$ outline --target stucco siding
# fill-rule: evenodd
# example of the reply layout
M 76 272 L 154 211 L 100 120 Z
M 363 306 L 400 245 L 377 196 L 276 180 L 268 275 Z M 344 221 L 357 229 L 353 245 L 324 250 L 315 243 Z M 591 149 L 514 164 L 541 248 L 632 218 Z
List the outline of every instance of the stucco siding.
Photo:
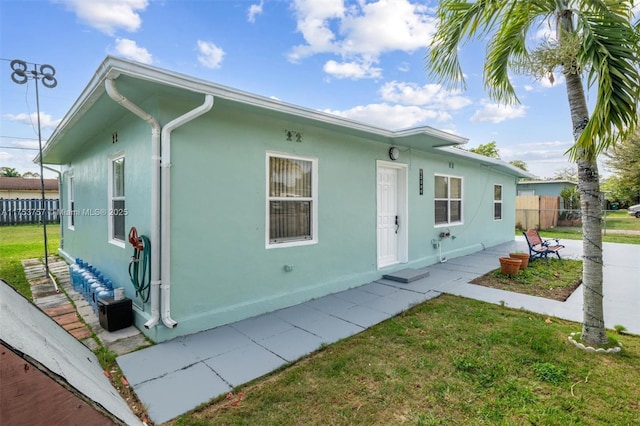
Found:
M 388 160 L 388 145 L 351 137 L 310 126 L 275 120 L 231 110 L 214 108 L 212 112 L 176 130 L 172 136 L 171 199 L 172 317 L 181 324 L 175 329 L 158 328 L 152 338 L 163 340 L 287 306 L 377 279 L 386 271 L 408 267 L 420 267 L 439 262 L 439 252 L 431 242 L 443 229 L 434 227 L 433 181 L 435 173 L 464 177 L 463 224 L 448 227 L 454 237 L 441 241 L 443 255 L 450 257 L 459 256 L 513 239 L 515 178 L 483 168 L 466 159 L 453 159 L 447 155 L 404 149 L 398 162 L 408 164 L 408 225 L 408 262 L 378 271 L 376 253 L 376 160 Z M 318 158 L 318 243 L 313 245 L 283 248 L 265 248 L 266 206 L 266 153 L 271 151 Z M 493 184 L 503 185 L 503 220 L 493 221 Z M 293 129 L 303 134 L 302 142 L 286 141 L 284 129 Z M 419 169 L 423 169 L 424 193 L 420 196 L 418 189 Z M 292 266 L 293 270 L 285 272 L 285 265 Z
M 136 299 L 128 274 L 128 267 L 133 248 L 127 243 L 123 248 L 109 242 L 108 229 L 109 214 L 108 177 L 109 159 L 120 154 L 125 155 L 125 207 L 128 213 L 125 218 L 125 229 L 128 233 L 130 226 L 136 226 L 142 234 L 149 234 L 150 210 L 150 170 L 151 156 L 150 149 L 151 131 L 149 125 L 141 120 L 126 114 L 122 119 L 113 123 L 105 123 L 105 128 L 97 134 L 88 136 L 85 143 L 75 154 L 70 163 L 64 166 L 61 187 L 61 209 L 65 210 L 62 216 L 63 242 L 63 253 L 73 259 L 79 257 L 100 269 L 106 277 L 112 280 L 115 287 L 124 287 L 126 295 L 135 301 Z M 73 230 L 69 228 L 68 194 L 69 174 L 73 174 L 75 213 Z M 111 135 L 118 132 L 118 141 L 114 144 Z

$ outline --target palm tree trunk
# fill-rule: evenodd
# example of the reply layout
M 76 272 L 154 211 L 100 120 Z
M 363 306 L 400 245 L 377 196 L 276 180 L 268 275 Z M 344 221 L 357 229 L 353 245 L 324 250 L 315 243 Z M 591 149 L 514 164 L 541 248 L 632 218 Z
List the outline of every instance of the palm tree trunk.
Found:
M 601 214 L 599 180 L 598 168 L 595 155 L 588 150 L 582 150 L 579 154 L 577 163 L 578 169 L 580 200 L 582 216 L 583 250 L 583 317 L 582 340 L 591 345 L 602 345 L 608 342 L 604 326 L 603 294 Z M 567 92 L 572 120 L 574 141 L 578 140 L 589 119 L 584 90 L 580 76 L 567 66 L 564 73 L 567 85 Z
M 599 180 L 597 157 L 592 150 L 587 148 L 579 152 L 577 161 L 579 182 L 580 201 L 582 217 L 583 249 L 583 317 L 582 340 L 591 345 L 602 345 L 608 342 L 604 327 L 602 254 L 601 214 Z M 565 64 L 563 72 L 566 80 L 567 92 L 573 127 L 574 143 L 578 140 L 589 120 L 589 114 L 586 102 L 584 88 L 578 70 L 574 69 L 574 64 Z M 573 12 L 565 2 L 558 14 L 558 36 L 559 40 L 564 34 L 575 32 L 572 19 Z M 591 144 L 595 147 L 595 141 Z
M 583 247 L 583 313 L 582 340 L 591 345 L 602 345 L 608 342 L 605 331 L 604 322 L 603 297 L 603 269 L 601 219 L 601 213 L 598 169 L 596 160 L 581 159 L 578 162 L 579 186 L 582 217 Z

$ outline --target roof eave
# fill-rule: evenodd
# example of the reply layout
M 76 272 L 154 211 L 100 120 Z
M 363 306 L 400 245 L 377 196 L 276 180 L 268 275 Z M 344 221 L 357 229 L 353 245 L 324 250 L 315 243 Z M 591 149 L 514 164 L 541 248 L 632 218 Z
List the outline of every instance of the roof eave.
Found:
M 390 143 L 404 146 L 406 141 L 412 138 L 424 136 L 436 138 L 439 142 L 423 148 L 432 148 L 442 146 L 451 146 L 466 143 L 468 139 L 426 126 L 396 131 L 388 130 L 321 111 L 301 107 L 281 101 L 215 84 L 210 82 L 144 64 L 128 61 L 108 55 L 101 64 L 88 84 L 49 138 L 42 152 L 43 159 L 68 131 L 105 92 L 104 83 L 106 79 L 116 79 L 123 74 L 128 76 L 175 87 L 198 93 L 208 94 L 257 107 L 271 110 L 339 127 L 346 128 L 388 140 Z M 34 162 L 39 162 L 40 154 L 35 157 Z
M 480 155 L 463 149 L 443 147 L 437 150 L 445 152 L 477 162 L 487 167 L 495 168 L 495 169 L 507 174 L 520 178 L 531 178 L 536 176 L 528 172 L 523 170 L 504 161 Z

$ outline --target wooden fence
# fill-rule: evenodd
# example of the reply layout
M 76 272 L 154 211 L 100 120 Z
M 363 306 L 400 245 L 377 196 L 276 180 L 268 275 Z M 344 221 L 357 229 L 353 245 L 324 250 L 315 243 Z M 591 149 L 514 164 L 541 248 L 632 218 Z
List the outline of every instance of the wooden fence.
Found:
M 560 204 L 560 197 L 554 196 L 516 196 L 516 227 L 523 229 L 548 229 L 556 227 L 558 223 L 559 210 Z
M 44 217 L 47 223 L 59 223 L 59 215 L 60 203 L 59 199 L 46 199 L 44 207 L 41 199 L 8 199 L 0 198 L 0 226 L 7 225 L 42 223 Z

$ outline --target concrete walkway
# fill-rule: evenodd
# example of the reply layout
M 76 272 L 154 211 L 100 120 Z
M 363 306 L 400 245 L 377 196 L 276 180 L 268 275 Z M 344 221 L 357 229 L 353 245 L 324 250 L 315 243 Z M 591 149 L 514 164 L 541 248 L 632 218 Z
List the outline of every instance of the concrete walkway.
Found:
M 428 276 L 406 284 L 384 278 L 359 287 L 313 300 L 305 303 L 199 333 L 179 338 L 118 357 L 117 361 L 139 398 L 146 405 L 150 418 L 158 424 L 168 421 L 214 398 L 314 351 L 324 344 L 329 344 L 358 333 L 411 307 L 444 293 L 475 299 L 579 322 L 582 318 L 582 290 L 581 286 L 565 303 L 473 285 L 468 282 L 500 266 L 497 258 L 515 250 L 527 251 L 526 244 L 520 236 L 514 241 L 425 268 L 420 272 L 429 272 Z M 640 334 L 640 245 L 604 243 L 604 293 L 605 322 L 608 329 L 620 323 L 631 333 Z M 564 240 L 563 258 L 581 258 L 582 241 Z

